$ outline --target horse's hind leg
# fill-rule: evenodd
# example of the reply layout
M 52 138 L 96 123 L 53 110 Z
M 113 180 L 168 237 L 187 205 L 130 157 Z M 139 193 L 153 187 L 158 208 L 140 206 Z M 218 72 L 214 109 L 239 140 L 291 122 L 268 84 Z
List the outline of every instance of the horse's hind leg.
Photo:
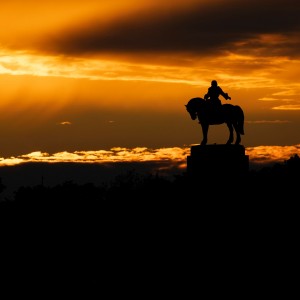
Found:
M 208 130 L 209 126 L 207 124 L 201 123 L 200 124 L 202 128 L 203 140 L 202 138 L 201 145 L 206 145 L 207 143 L 207 138 Z
M 238 125 L 236 124 L 232 125 L 234 126 L 234 128 L 236 135 L 236 139 L 235 144 L 238 145 L 240 144 L 241 140 L 240 131 L 239 133 Z
M 233 141 L 233 127 L 231 123 L 226 123 L 227 126 L 229 130 L 229 137 L 227 142 L 226 143 L 227 145 L 232 143 Z

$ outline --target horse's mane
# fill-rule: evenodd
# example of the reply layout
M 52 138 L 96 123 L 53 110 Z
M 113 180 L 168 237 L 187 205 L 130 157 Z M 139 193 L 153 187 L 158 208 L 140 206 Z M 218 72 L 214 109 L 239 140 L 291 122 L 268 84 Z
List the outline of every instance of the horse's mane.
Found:
M 195 98 L 190 99 L 188 102 L 187 106 L 191 106 L 198 105 L 203 103 L 207 103 L 206 102 L 203 98 L 197 97 L 193 97 Z
M 199 97 L 195 97 L 191 99 L 190 99 L 189 103 L 190 102 L 192 101 L 193 102 L 205 102 L 205 100 L 203 98 Z

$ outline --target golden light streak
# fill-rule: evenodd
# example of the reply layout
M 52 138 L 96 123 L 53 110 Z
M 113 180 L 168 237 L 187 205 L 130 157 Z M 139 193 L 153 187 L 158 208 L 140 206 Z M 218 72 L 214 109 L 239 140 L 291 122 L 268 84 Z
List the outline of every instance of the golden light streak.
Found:
M 281 100 L 277 98 L 265 97 L 264 97 L 262 98 L 257 99 L 260 101 L 276 101 Z M 285 101 L 287 101 L 286 98 Z
M 264 120 L 248 121 L 249 120 L 245 121 L 245 123 L 252 124 L 282 124 L 291 123 L 291 121 L 285 120 Z
M 11 75 L 26 75 L 46 77 L 58 77 L 78 79 L 79 78 L 84 78 L 92 80 L 107 80 L 138 81 L 162 82 L 171 83 L 181 83 L 194 85 L 198 85 L 202 80 L 190 76 L 192 69 L 186 67 L 166 66 L 162 65 L 133 63 L 129 62 L 87 58 L 78 58 L 74 59 L 32 54 L 19 51 L 10 51 L 3 49 L 0 52 L 0 74 Z
M 290 104 L 292 105 L 284 105 L 278 106 L 271 108 L 274 110 L 292 110 L 290 111 L 300 110 L 300 105 L 294 105 Z
M 0 74 L 15 75 L 23 75 L 72 78 L 86 78 L 92 80 L 107 80 L 142 81 L 180 83 L 191 85 L 204 86 L 213 78 L 222 80 L 223 85 L 231 88 L 242 89 L 274 88 L 283 90 L 273 94 L 274 96 L 279 95 L 299 95 L 300 85 L 294 82 L 282 82 L 274 73 L 272 66 L 269 66 L 270 59 L 261 57 L 259 64 L 265 66 L 263 70 L 256 70 L 253 66 L 252 60 L 257 60 L 257 57 L 244 56 L 231 54 L 209 60 L 202 60 L 198 58 L 196 63 L 175 66 L 169 65 L 167 60 L 161 62 L 147 63 L 124 61 L 120 58 L 116 60 L 108 58 L 65 58 L 57 56 L 50 56 L 35 54 L 23 51 L 14 51 L 3 48 L 0 51 Z M 282 58 L 274 58 L 272 64 L 284 65 L 291 64 L 296 68 L 300 68 L 300 61 L 282 61 Z M 250 74 L 243 74 L 245 70 L 245 61 L 248 62 L 253 69 Z M 240 74 L 236 74 L 236 70 L 239 62 L 241 63 Z M 229 67 L 230 62 L 230 69 L 234 65 L 235 74 L 231 74 Z M 202 74 L 206 74 L 204 79 Z
M 50 154 L 45 152 L 37 151 L 16 157 L 0 158 L 0 167 L 7 166 L 14 166 L 20 164 L 33 162 L 48 163 L 62 163 L 66 162 L 79 163 L 87 163 L 102 164 L 122 162 L 168 162 L 170 167 L 164 166 L 165 171 L 167 168 L 171 169 L 175 166 L 182 170 L 186 168 L 186 164 L 187 156 L 190 155 L 190 147 L 179 148 L 181 147 L 151 149 L 144 147 L 128 148 L 114 147 L 109 150 L 87 151 L 76 151 L 72 153 L 66 151 Z M 300 144 L 290 146 L 266 146 L 248 147 L 245 149 L 251 163 L 263 165 L 274 163 L 281 163 L 287 160 L 296 154 L 300 156 Z
M 109 150 L 89 151 L 76 151 L 72 153 L 66 151 L 55 153 L 51 155 L 49 153 L 37 151 L 17 157 L 5 158 L 0 158 L 0 166 L 11 165 L 29 162 L 39 162 L 56 163 L 63 162 L 86 163 L 102 163 L 125 162 L 135 162 L 176 161 L 181 161 L 185 159 L 189 152 L 189 148 L 172 148 L 150 149 L 145 147 L 127 148 L 115 147 Z
M 296 144 L 298 145 L 286 146 L 263 146 L 251 147 L 247 147 L 246 152 L 247 155 L 249 155 L 249 159 L 253 162 L 266 164 L 271 163 L 281 163 L 287 160 L 292 156 L 296 154 L 300 156 L 300 144 Z

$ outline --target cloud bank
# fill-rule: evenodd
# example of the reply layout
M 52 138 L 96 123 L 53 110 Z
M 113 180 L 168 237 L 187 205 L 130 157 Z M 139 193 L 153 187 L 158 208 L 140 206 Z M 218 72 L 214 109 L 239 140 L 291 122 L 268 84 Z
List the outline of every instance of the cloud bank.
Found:
M 176 10 L 166 9 L 159 10 L 159 6 L 135 13 L 125 13 L 112 21 L 106 23 L 101 19 L 94 18 L 81 24 L 72 24 L 69 28 L 64 28 L 53 37 L 45 40 L 40 44 L 45 51 L 69 55 L 76 55 L 107 53 L 113 54 L 144 53 L 161 53 L 184 52 L 204 55 L 221 54 L 226 52 L 245 53 L 267 56 L 280 56 L 299 57 L 300 44 L 299 37 L 300 23 L 299 19 L 300 7 L 294 0 L 268 0 L 264 1 L 254 0 L 226 0 L 206 2 L 195 1 L 184 9 Z

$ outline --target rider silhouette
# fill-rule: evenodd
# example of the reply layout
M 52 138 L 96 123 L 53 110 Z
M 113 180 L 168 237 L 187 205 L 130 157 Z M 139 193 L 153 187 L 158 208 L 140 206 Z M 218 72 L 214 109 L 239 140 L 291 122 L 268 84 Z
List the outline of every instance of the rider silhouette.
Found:
M 221 105 L 221 101 L 219 98 L 220 94 L 221 95 L 227 100 L 231 100 L 231 96 L 230 98 L 227 93 L 223 92 L 223 91 L 219 85 L 218 87 L 218 84 L 216 80 L 212 80 L 211 82 L 211 86 L 208 89 L 208 90 L 207 94 L 204 95 L 204 99 L 209 103 L 217 106 Z

